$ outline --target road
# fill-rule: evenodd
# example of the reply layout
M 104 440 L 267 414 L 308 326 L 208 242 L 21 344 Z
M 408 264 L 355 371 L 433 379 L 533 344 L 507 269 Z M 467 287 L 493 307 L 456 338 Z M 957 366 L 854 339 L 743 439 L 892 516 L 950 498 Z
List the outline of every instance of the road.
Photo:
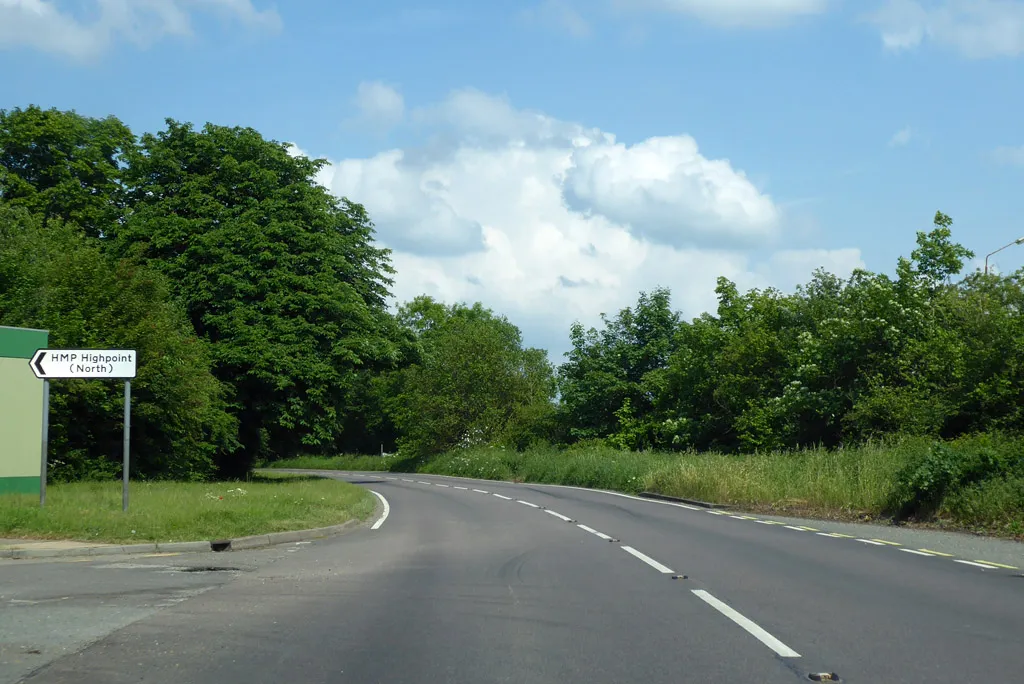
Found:
M 811 673 L 837 673 L 843 682 L 921 684 L 1020 681 L 1024 665 L 1024 575 L 1020 569 L 989 567 L 867 537 L 835 536 L 797 526 L 585 490 L 414 475 L 337 474 L 378 493 L 388 504 L 388 515 L 344 536 L 264 551 L 56 563 L 15 561 L 0 565 L 0 594 L 5 597 L 0 614 L 0 637 L 41 634 L 45 625 L 78 625 L 72 654 L 61 655 L 57 637 L 38 636 L 44 652 L 25 681 L 34 684 L 298 682 L 375 684 L 612 683 L 806 682 Z M 101 613 L 100 625 L 84 636 L 83 625 L 105 605 L 143 595 L 145 604 Z M 30 656 L 19 654 L 19 664 L 1 672 L 26 674 Z M 235 568 L 227 572 L 181 572 L 216 564 Z M 98 606 L 87 587 L 106 597 Z

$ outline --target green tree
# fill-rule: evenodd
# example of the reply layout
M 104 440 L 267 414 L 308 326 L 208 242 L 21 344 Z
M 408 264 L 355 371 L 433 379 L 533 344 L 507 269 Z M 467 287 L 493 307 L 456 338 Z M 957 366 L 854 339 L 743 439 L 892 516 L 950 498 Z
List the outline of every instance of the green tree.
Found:
M 523 348 L 520 331 L 507 320 L 479 304 L 446 306 L 425 295 L 401 306 L 398 321 L 414 334 L 420 347 L 417 362 L 399 372 L 392 386 L 394 393 L 389 408 L 401 434 L 399 445 L 409 454 L 424 457 L 462 446 L 505 443 L 524 440 L 529 432 L 544 421 L 553 408 L 554 383 L 552 369 L 543 350 Z
M 119 251 L 146 259 L 170 278 L 197 333 L 212 344 L 216 376 L 232 387 L 233 412 L 239 421 L 243 451 L 219 462 L 222 474 L 244 474 L 257 458 L 287 457 L 302 452 L 330 452 L 338 443 L 364 371 L 390 367 L 400 361 L 400 349 L 391 335 L 396 329 L 385 308 L 389 277 L 388 252 L 372 245 L 372 225 L 361 206 L 334 198 L 314 178 L 326 161 L 291 156 L 287 145 L 264 139 L 256 130 L 208 125 L 201 131 L 169 119 L 165 132 L 143 136 L 139 150 L 130 156 L 126 177 L 132 209 L 125 224 L 115 231 Z
M 628 425 L 627 434 L 620 435 L 617 444 L 634 448 L 650 447 L 655 440 L 650 431 L 655 428 L 647 422 L 656 400 L 663 390 L 665 381 L 664 372 L 671 354 L 681 316 L 671 308 L 670 291 L 666 288 L 658 288 L 650 293 L 641 293 L 635 307 L 622 309 L 614 319 L 602 314 L 603 330 L 586 329 L 578 322 L 571 327 L 570 336 L 573 348 L 567 354 L 567 361 L 559 367 L 559 386 L 564 420 L 568 423 L 572 437 L 579 439 L 611 437 Z
M 74 112 L 31 106 L 25 109 L 0 110 L 0 198 L 12 206 L 21 206 L 40 216 L 44 227 L 55 221 L 71 222 L 93 237 L 97 237 L 114 225 L 124 214 L 124 190 L 121 182 L 124 158 L 134 150 L 135 138 L 127 126 L 114 117 L 99 119 L 85 117 Z
M 236 424 L 226 411 L 223 386 L 212 376 L 209 348 L 196 337 L 179 306 L 170 299 L 169 282 L 154 270 L 127 260 L 114 260 L 71 224 L 42 228 L 38 218 L 0 203 L 0 324 L 49 329 L 51 346 L 58 348 L 134 348 L 139 354 L 138 376 L 133 380 L 132 466 L 135 476 L 198 479 L 212 475 L 214 455 L 234 448 Z M 56 480 L 111 476 L 120 471 L 123 399 L 120 383 L 92 380 L 62 380 L 51 384 L 51 469 Z

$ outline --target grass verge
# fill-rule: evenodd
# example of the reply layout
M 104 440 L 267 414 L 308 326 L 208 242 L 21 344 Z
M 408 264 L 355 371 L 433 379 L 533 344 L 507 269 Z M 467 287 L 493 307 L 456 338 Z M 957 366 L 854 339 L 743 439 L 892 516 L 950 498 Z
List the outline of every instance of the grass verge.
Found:
M 92 482 L 57 484 L 48 487 L 46 506 L 42 509 L 36 496 L 11 495 L 0 497 L 0 536 L 10 538 L 58 539 L 114 543 L 163 543 L 227 538 L 336 525 L 352 519 L 365 520 L 375 509 L 375 498 L 365 489 L 336 480 L 271 474 L 243 482 L 194 483 L 161 482 L 131 483 L 128 512 L 121 511 L 121 487 L 119 482 Z
M 494 447 L 463 450 L 443 454 L 415 468 L 417 472 L 485 479 L 572 485 L 635 493 L 645 491 L 730 505 L 752 511 L 839 520 L 891 520 L 908 481 L 938 482 L 950 468 L 943 462 L 931 463 L 934 441 L 922 438 L 906 438 L 845 449 L 812 449 L 757 454 L 733 455 L 709 452 L 675 454 L 621 451 L 593 441 L 565 449 L 545 447 L 519 452 Z M 1024 441 L 983 437 L 961 439 L 947 444 L 966 462 L 985 449 L 1007 462 L 996 474 L 979 481 L 957 480 L 955 475 L 937 494 L 937 504 L 926 513 L 902 522 L 1024 539 Z M 412 462 L 395 457 L 340 456 L 331 458 L 312 457 L 276 462 L 271 467 L 410 472 Z

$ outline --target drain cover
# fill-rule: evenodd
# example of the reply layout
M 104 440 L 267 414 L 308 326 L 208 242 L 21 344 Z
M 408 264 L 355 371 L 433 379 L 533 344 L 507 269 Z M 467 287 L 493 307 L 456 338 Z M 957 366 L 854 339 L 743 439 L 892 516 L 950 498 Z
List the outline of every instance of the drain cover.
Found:
M 807 676 L 811 681 L 828 682 L 839 682 L 841 681 L 837 673 L 812 673 Z

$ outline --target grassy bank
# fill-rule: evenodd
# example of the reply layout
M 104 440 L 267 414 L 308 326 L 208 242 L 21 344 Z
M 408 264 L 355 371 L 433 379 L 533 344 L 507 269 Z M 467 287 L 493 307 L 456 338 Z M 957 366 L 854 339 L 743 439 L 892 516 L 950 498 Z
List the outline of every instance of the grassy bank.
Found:
M 350 519 L 367 519 L 375 509 L 375 500 L 367 490 L 342 482 L 316 478 L 268 476 L 245 482 L 193 483 L 157 482 L 131 484 L 128 513 L 121 511 L 121 488 L 119 482 L 95 482 L 59 484 L 48 487 L 46 507 L 41 509 L 36 496 L 0 496 L 0 537 L 79 540 L 101 542 L 129 543 L 194 541 L 320 527 L 343 523 Z
M 446 453 L 416 468 L 419 472 L 487 479 L 575 485 L 635 493 L 645 491 L 732 505 L 752 510 L 848 520 L 892 518 L 1024 539 L 1024 441 L 990 436 L 963 439 L 941 445 L 928 439 L 911 438 L 839 450 L 814 449 L 747 455 L 711 453 L 660 454 L 619 451 L 595 442 L 567 449 L 539 448 L 519 453 L 499 448 L 483 448 Z M 304 458 L 274 463 L 273 467 L 409 471 L 411 462 L 392 457 L 341 456 L 332 458 Z

